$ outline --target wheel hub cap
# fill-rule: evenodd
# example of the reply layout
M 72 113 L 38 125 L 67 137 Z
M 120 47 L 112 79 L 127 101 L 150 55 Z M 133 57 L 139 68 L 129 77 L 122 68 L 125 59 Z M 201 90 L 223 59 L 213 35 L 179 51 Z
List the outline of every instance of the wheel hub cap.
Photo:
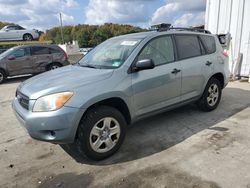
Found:
M 217 102 L 219 97 L 219 89 L 217 85 L 216 84 L 212 84 L 209 88 L 208 90 L 208 94 L 207 101 L 210 106 L 214 106 Z
M 120 135 L 120 126 L 117 120 L 111 117 L 107 117 L 98 121 L 93 127 L 90 133 L 90 137 L 89 139 L 91 148 L 95 151 L 101 153 L 103 153 L 111 150 L 117 143 L 119 139 Z

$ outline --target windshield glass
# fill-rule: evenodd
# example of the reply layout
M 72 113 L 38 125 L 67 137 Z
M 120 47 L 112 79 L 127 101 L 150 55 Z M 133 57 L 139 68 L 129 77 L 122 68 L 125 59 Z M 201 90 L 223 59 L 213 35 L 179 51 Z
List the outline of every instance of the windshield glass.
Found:
M 80 60 L 79 65 L 93 68 L 97 68 L 114 69 L 120 67 L 126 60 L 141 40 L 142 39 L 125 39 L 117 38 L 119 39 L 114 39 L 108 40 L 99 45 L 87 54 L 84 58 Z
M 0 30 L 4 31 L 7 27 L 8 26 L 5 26 Z
M 11 48 L 11 49 L 6 50 L 8 51 L 4 51 L 4 52 L 0 54 L 0 59 L 4 58 L 10 54 L 12 51 L 13 53 L 13 50 L 17 49 L 15 48 Z

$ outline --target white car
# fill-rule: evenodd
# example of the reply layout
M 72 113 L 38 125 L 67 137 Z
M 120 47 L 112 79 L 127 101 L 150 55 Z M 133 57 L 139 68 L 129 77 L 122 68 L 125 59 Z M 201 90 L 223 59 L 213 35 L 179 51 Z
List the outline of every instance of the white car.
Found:
M 94 48 L 80 48 L 79 51 L 81 53 L 84 55 L 85 55 L 93 49 Z
M 0 30 L 0 41 L 19 41 L 17 40 L 31 41 L 39 38 L 39 31 L 34 29 L 30 30 L 28 30 L 18 25 L 8 25 L 4 27 Z

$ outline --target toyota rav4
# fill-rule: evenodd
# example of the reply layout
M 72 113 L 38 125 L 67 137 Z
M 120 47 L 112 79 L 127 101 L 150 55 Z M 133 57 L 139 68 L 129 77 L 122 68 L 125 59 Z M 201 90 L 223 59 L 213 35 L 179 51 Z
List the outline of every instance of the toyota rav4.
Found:
M 101 160 L 115 153 L 120 147 L 125 137 L 127 125 L 132 124 L 140 119 L 190 103 L 196 103 L 199 108 L 204 111 L 213 111 L 220 102 L 223 88 L 227 85 L 229 78 L 228 58 L 223 49 L 217 37 L 204 30 L 199 30 L 171 29 L 138 33 L 115 37 L 104 42 L 88 53 L 79 63 L 47 72 L 29 79 L 19 85 L 16 92 L 16 96 L 13 102 L 13 108 L 18 119 L 27 130 L 31 137 L 39 140 L 61 144 L 74 143 L 77 147 L 73 145 L 77 152 L 95 160 Z

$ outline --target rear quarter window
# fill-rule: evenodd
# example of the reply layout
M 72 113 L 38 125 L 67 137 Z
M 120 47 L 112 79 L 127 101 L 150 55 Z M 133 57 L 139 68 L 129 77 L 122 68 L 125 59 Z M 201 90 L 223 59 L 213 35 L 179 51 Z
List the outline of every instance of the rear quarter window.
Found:
M 46 47 L 39 47 L 35 46 L 37 47 L 32 47 L 32 55 L 40 55 L 49 54 L 49 49 Z
M 179 59 L 184 59 L 199 56 L 201 55 L 201 50 L 199 42 L 198 37 L 197 35 L 176 35 L 175 37 L 177 49 L 177 51 Z
M 216 50 L 216 45 L 215 40 L 213 36 L 209 36 L 201 35 L 200 38 L 202 42 L 202 43 L 204 46 L 206 50 L 206 53 L 209 54 L 214 53 Z
M 62 50 L 55 48 L 49 48 L 50 53 L 53 54 L 58 53 L 62 53 Z

